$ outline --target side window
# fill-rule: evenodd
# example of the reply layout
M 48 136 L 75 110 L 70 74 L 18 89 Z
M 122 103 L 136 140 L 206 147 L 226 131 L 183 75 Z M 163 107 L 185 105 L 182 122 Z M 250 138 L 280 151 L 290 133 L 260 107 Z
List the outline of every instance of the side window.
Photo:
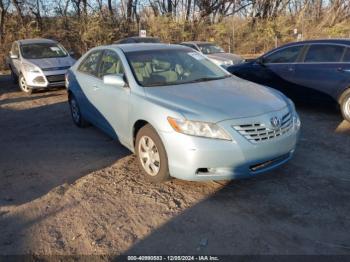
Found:
M 118 55 L 114 51 L 110 50 L 106 50 L 104 53 L 102 58 L 98 76 L 101 78 L 106 75 L 113 74 L 118 74 L 123 75 L 124 73 L 124 69 L 121 61 Z
M 292 63 L 296 61 L 301 50 L 302 50 L 303 46 L 301 45 L 299 46 L 295 46 L 286 48 L 275 52 L 268 56 L 264 57 L 264 63 Z
M 310 46 L 306 55 L 305 58 L 304 62 L 339 62 L 342 56 L 345 47 L 337 45 L 316 45 L 316 44 Z
M 13 55 L 15 55 L 19 56 L 19 48 L 17 43 L 13 43 L 11 51 Z
M 343 58 L 343 62 L 350 62 L 350 47 L 348 47 Z
M 93 75 L 97 75 L 97 70 L 99 63 L 100 57 L 102 52 L 100 51 L 95 51 L 88 55 L 79 66 L 78 70 L 81 72 Z

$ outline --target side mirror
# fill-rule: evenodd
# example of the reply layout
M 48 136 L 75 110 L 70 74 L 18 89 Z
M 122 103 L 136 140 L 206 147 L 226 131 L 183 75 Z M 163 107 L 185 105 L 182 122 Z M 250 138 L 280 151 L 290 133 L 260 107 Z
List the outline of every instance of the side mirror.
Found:
M 124 81 L 123 76 L 114 74 L 112 76 L 112 74 L 110 75 L 105 75 L 103 78 L 103 82 L 104 84 L 113 86 L 118 87 L 124 87 L 126 86 L 126 82 Z
M 255 62 L 261 65 L 264 65 L 265 62 L 263 57 L 260 57 L 256 59 Z

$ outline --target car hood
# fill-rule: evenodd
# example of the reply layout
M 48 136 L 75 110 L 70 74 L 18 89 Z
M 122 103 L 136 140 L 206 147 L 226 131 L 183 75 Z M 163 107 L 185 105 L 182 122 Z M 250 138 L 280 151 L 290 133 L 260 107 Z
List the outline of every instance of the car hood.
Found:
M 27 61 L 37 66 L 42 69 L 48 69 L 52 68 L 57 70 L 59 68 L 64 68 L 72 66 L 75 62 L 75 61 L 72 57 L 68 56 L 66 57 L 49 58 L 37 59 L 27 59 Z
M 255 116 L 282 109 L 286 107 L 287 103 L 283 95 L 272 89 L 233 76 L 226 79 L 186 84 L 158 87 L 149 87 L 145 88 L 146 94 L 149 98 L 160 104 L 174 108 L 181 113 L 188 119 L 193 120 L 212 122 L 217 122 L 225 120 L 249 117 Z
M 244 59 L 240 56 L 235 54 L 227 53 L 216 53 L 214 54 L 208 54 L 207 56 L 212 59 L 215 59 L 221 61 L 226 61 L 228 60 L 233 61 L 234 64 L 238 64 L 242 62 L 243 62 Z

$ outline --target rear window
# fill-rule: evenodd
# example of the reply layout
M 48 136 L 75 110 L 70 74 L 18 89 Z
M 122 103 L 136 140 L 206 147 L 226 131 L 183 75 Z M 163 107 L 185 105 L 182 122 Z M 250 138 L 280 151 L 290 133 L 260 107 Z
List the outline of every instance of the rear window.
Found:
M 311 45 L 307 53 L 304 61 L 307 62 L 340 62 L 345 47 L 337 45 Z

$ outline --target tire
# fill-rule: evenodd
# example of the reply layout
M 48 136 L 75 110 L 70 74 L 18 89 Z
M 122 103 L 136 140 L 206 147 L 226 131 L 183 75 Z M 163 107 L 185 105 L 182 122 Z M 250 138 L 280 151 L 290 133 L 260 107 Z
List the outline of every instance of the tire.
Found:
M 142 169 L 145 176 L 150 182 L 163 182 L 171 179 L 170 178 L 168 164 L 168 160 L 165 148 L 159 136 L 155 130 L 151 125 L 147 124 L 139 130 L 136 137 L 135 150 L 139 164 L 140 168 Z
M 18 83 L 21 90 L 23 92 L 29 95 L 31 95 L 33 90 L 28 86 L 24 77 L 21 73 L 18 79 Z
M 69 103 L 72 119 L 75 125 L 79 127 L 80 128 L 84 128 L 88 126 L 89 124 L 83 117 L 81 113 L 80 108 L 76 99 L 73 95 L 69 95 Z
M 10 67 L 12 81 L 14 84 L 18 84 L 18 77 L 14 72 L 11 66 Z
M 344 119 L 350 122 L 350 90 L 346 90 L 341 97 L 340 104 L 341 111 Z

